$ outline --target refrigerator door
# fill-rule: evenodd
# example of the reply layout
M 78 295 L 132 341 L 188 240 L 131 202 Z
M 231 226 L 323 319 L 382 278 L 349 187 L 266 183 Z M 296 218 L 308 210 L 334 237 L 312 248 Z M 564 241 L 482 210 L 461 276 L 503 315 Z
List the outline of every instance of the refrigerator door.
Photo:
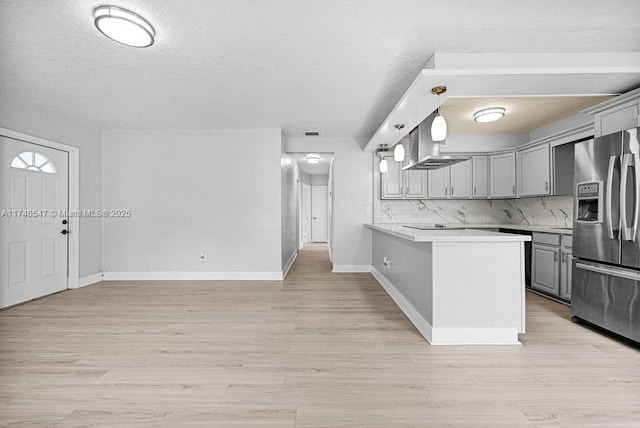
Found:
M 638 231 L 638 223 L 640 211 L 640 144 L 639 133 L 640 128 L 635 128 L 622 132 L 623 156 L 623 160 L 621 166 L 621 197 L 620 201 L 621 215 L 621 265 L 634 268 L 640 268 L 640 239 Z
M 640 343 L 640 272 L 574 259 L 572 272 L 573 276 L 571 310 L 572 314 L 579 318 Z
M 617 133 L 575 144 L 575 163 L 574 184 L 576 188 L 574 212 L 573 245 L 574 257 L 599 261 L 615 264 L 620 264 L 620 231 L 619 227 L 620 217 L 620 182 L 622 155 L 622 133 Z M 589 183 L 587 189 L 597 189 L 598 197 L 595 201 L 581 201 L 578 188 L 581 183 Z M 598 202 L 589 207 L 589 213 L 585 216 L 583 202 Z

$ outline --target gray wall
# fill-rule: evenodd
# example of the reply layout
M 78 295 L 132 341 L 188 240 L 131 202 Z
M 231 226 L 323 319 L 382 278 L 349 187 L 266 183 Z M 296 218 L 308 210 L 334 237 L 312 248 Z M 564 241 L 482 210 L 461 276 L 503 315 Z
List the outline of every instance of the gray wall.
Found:
M 277 129 L 255 129 L 251 130 L 134 130 L 104 131 L 103 138 L 104 206 L 132 210 L 133 216 L 127 219 L 105 219 L 104 224 L 105 237 L 104 250 L 105 270 L 118 272 L 161 272 L 165 271 L 208 272 L 281 272 L 281 185 L 282 173 L 278 166 L 281 161 L 282 145 L 281 131 Z M 199 259 L 201 249 L 208 253 L 204 262 Z
M 281 267 L 284 268 L 288 261 L 297 251 L 298 234 L 297 211 L 297 190 L 298 168 L 294 156 L 284 152 L 284 136 L 282 140 L 281 167 L 281 255 Z
M 99 128 L 59 116 L 53 112 L 29 105 L 0 94 L 0 127 L 80 148 L 80 209 L 102 209 L 102 185 L 101 132 Z M 80 277 L 91 275 L 99 272 L 102 267 L 102 223 L 100 218 L 81 218 L 79 227 L 80 253 Z

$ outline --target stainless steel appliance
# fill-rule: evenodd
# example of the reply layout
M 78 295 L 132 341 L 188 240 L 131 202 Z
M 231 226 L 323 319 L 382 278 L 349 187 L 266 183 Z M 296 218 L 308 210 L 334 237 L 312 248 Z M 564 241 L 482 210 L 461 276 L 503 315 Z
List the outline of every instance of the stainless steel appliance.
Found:
M 640 211 L 640 127 L 575 144 L 575 191 L 572 282 L 571 312 L 575 317 L 640 343 L 640 235 L 637 230 Z
M 431 139 L 430 132 L 431 124 L 436 114 L 432 114 L 409 133 L 408 138 L 403 141 L 407 146 L 406 148 L 409 159 L 408 165 L 404 166 L 402 170 L 433 170 L 441 168 L 471 159 L 470 156 L 450 154 L 440 154 L 441 142 L 435 142 Z

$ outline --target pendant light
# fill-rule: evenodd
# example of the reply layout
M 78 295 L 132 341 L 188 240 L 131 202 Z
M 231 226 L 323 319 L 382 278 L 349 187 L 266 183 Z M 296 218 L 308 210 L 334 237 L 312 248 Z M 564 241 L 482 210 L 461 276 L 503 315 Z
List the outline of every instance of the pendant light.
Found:
M 437 86 L 431 89 L 431 93 L 438 96 L 438 107 L 436 111 L 437 114 L 434 119 L 431 126 L 431 137 L 434 142 L 440 142 L 445 140 L 447 136 L 447 124 L 445 118 L 440 114 L 439 109 L 440 104 L 439 99 L 439 95 L 446 92 L 446 86 Z
M 401 141 L 395 145 L 394 150 L 394 161 L 399 162 L 404 162 L 405 158 L 405 149 Z M 399 131 L 404 128 L 404 124 L 397 124 L 393 126 Z
M 379 172 L 384 174 L 388 172 L 388 163 L 384 156 L 384 153 L 388 153 L 389 151 L 387 144 L 381 144 L 378 150 L 376 150 L 375 155 L 380 159 L 379 168 Z

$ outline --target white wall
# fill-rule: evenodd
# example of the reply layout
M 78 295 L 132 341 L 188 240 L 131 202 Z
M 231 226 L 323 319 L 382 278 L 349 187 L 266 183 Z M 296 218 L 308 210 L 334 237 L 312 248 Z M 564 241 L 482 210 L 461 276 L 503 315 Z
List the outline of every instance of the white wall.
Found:
M 91 209 L 102 209 L 102 187 L 101 176 L 102 170 L 101 147 L 101 130 L 97 127 L 59 116 L 53 112 L 29 105 L 0 94 L 0 127 L 9 129 L 30 135 L 80 148 L 80 210 Z M 79 272 L 81 278 L 98 273 L 102 267 L 102 222 L 100 218 L 80 218 L 79 232 L 80 250 L 80 261 Z
M 334 153 L 334 187 L 333 226 L 334 233 L 333 262 L 335 270 L 362 270 L 369 269 L 371 262 L 371 230 L 364 227 L 364 223 L 371 223 L 373 219 L 372 210 L 372 184 L 373 176 L 372 172 L 371 153 L 366 153 L 361 150 L 366 141 L 356 138 L 287 138 L 287 152 L 299 152 L 306 153 L 311 152 Z M 340 207 L 340 201 L 344 201 L 344 207 Z
M 111 208 L 132 209 L 132 218 L 104 220 L 104 261 L 106 270 L 112 272 L 253 272 L 280 273 L 282 265 L 281 254 L 281 171 L 278 167 L 281 161 L 282 139 L 280 129 L 256 129 L 252 130 L 132 130 L 104 131 L 103 138 L 104 205 Z M 199 258 L 202 249 L 208 254 L 205 262 Z
M 281 237 L 281 266 L 283 270 L 288 269 L 288 264 L 291 259 L 297 252 L 298 241 L 297 192 L 298 168 L 297 163 L 294 156 L 284 152 L 284 138 L 282 139 L 281 168 Z

